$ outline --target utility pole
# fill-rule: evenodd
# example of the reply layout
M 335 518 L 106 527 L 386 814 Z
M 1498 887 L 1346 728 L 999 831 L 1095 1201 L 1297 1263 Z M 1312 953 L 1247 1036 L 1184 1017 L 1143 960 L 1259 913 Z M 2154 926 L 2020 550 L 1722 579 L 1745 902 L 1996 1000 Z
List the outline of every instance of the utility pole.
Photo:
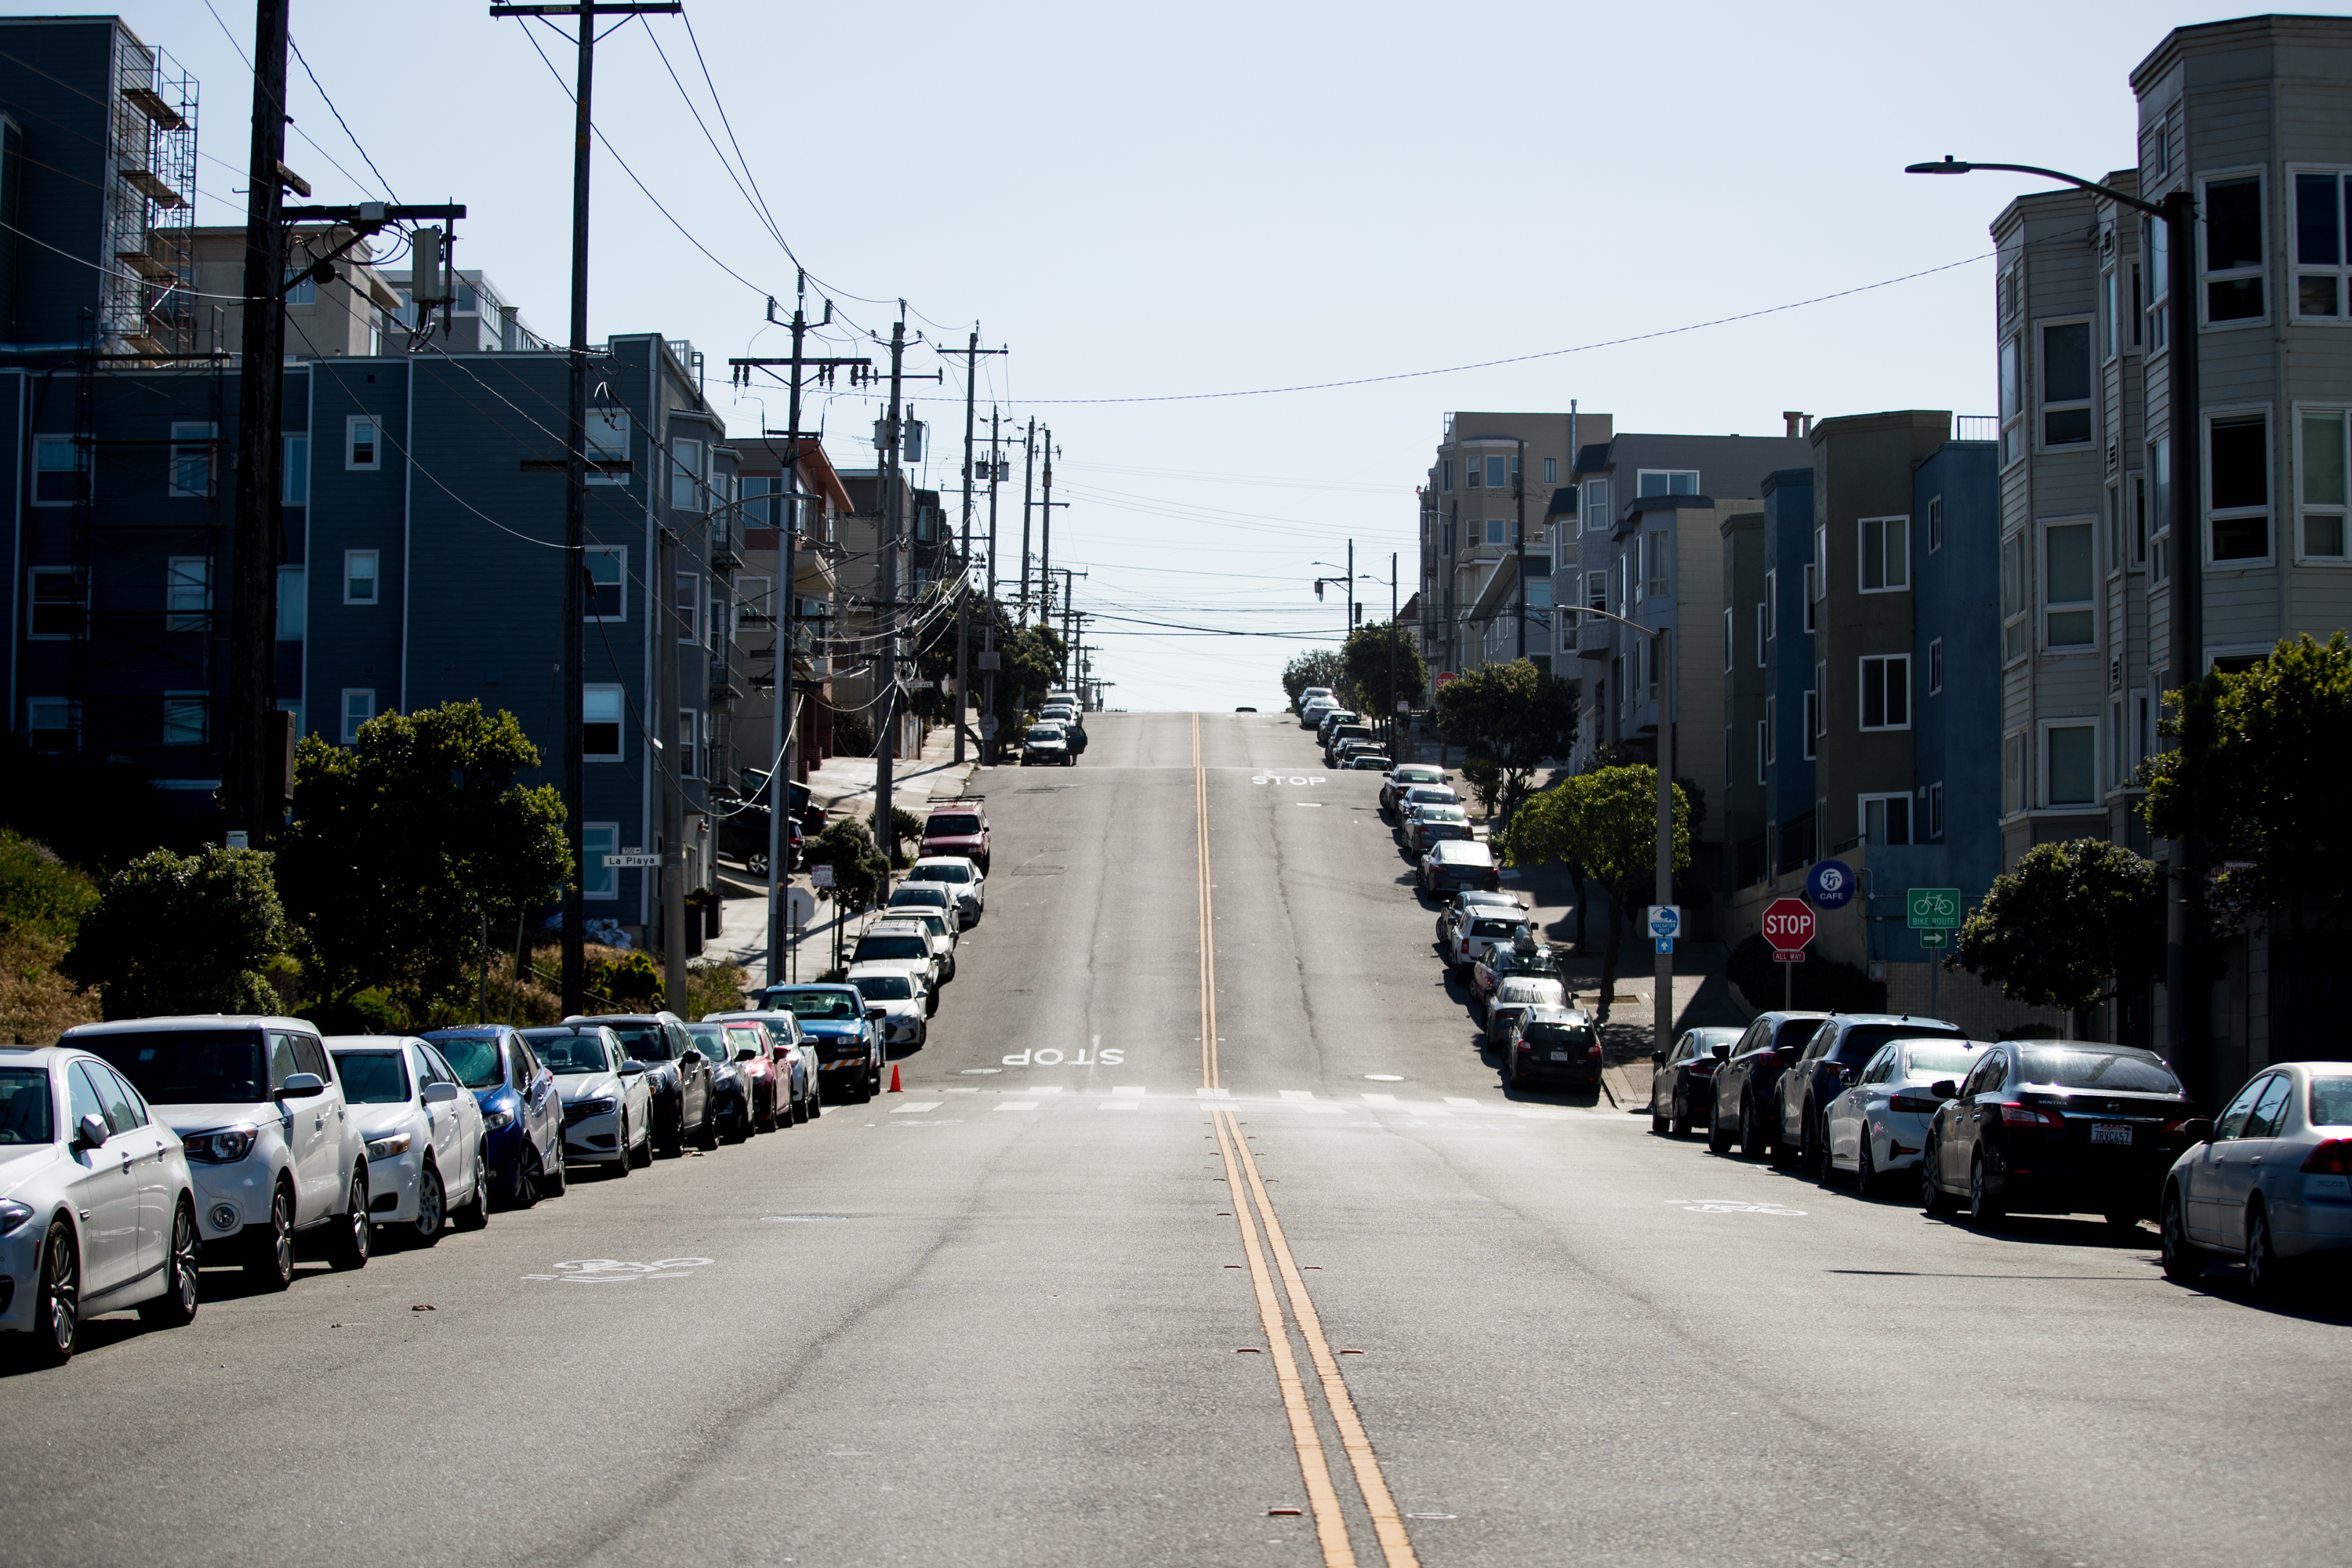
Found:
M 873 834 L 884 856 L 879 903 L 887 903 L 896 838 L 893 827 L 893 769 L 897 734 L 898 609 L 898 556 L 900 535 L 900 399 L 906 326 L 902 316 L 892 327 L 888 410 L 884 427 L 887 450 L 879 469 L 885 489 L 884 530 L 881 550 L 880 624 L 881 630 L 880 671 L 884 688 L 882 722 L 877 728 L 876 811 Z
M 961 355 L 967 359 L 967 387 L 960 563 L 961 582 L 958 602 L 957 657 L 953 728 L 953 762 L 960 766 L 965 760 L 965 716 L 969 710 L 969 620 L 971 532 L 973 504 L 972 468 L 973 459 L 977 357 L 1010 352 L 1004 349 L 983 350 L 979 347 L 979 334 L 976 325 Z M 960 351 L 941 350 L 942 354 L 952 355 Z
M 987 585 L 988 611 L 983 628 L 983 654 L 982 664 L 983 674 L 983 762 L 992 767 L 998 754 L 995 695 L 999 659 L 993 637 L 998 620 L 997 533 L 999 481 L 1002 476 L 1001 447 L 999 440 L 1000 413 L 992 405 L 990 454 Z
M 1041 592 L 1050 595 L 1050 560 L 1051 512 L 1055 504 L 1052 500 L 1054 447 L 1050 426 L 1045 429 L 1042 516 L 1041 520 L 1040 568 Z M 1041 620 L 1050 625 L 1050 609 L 1041 616 Z
M 227 827 L 245 830 L 251 847 L 266 847 L 282 816 L 282 789 L 273 788 L 270 750 L 265 743 L 274 697 L 276 593 L 285 327 L 283 310 L 285 241 L 281 215 L 285 181 L 285 94 L 290 0 L 257 0 L 242 323 L 243 343 L 232 547 L 228 703 L 225 727 L 224 804 Z
M 562 1001 L 567 1016 L 584 1008 L 584 776 L 583 754 L 584 675 L 586 457 L 588 265 L 593 58 L 597 16 L 682 13 L 679 0 L 582 0 L 575 4 L 492 4 L 491 17 L 574 16 L 578 19 L 567 426 L 562 666 L 564 691 L 562 782 L 569 847 L 575 870 L 564 888 L 562 905 Z M 664 846 L 666 858 L 680 851 L 674 839 Z M 665 997 L 682 1003 L 683 992 Z
M 1527 575 L 1524 459 L 1526 441 L 1520 438 L 1514 458 L 1514 487 L 1517 513 L 1515 531 L 1517 637 L 1517 657 L 1522 659 L 1527 658 Z
M 1391 578 L 1391 616 L 1388 630 L 1389 656 L 1389 731 L 1392 763 L 1401 763 L 1406 760 L 1401 754 L 1402 731 L 1396 717 L 1400 700 L 1398 689 L 1398 640 L 1400 637 L 1398 591 L 1398 554 L 1392 552 Z
M 1034 417 L 1029 421 L 1024 441 L 1024 469 L 1021 573 L 1017 604 L 1021 626 L 1026 628 L 1030 605 L 1028 582 L 1031 538 L 1032 489 L 1034 472 L 1036 423 Z

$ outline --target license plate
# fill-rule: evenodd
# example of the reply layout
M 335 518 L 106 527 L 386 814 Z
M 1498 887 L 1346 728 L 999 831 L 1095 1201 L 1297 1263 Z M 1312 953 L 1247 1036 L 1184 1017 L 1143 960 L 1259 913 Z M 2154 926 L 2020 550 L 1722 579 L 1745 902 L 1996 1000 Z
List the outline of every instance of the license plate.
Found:
M 2130 1145 L 2133 1141 L 2131 1126 L 2120 1124 L 2095 1124 L 2092 1129 L 2091 1142 L 2095 1144 Z
M 1564 1050 L 1554 1050 L 1549 1053 L 1549 1060 L 1564 1062 L 1570 1059 L 1570 1052 Z

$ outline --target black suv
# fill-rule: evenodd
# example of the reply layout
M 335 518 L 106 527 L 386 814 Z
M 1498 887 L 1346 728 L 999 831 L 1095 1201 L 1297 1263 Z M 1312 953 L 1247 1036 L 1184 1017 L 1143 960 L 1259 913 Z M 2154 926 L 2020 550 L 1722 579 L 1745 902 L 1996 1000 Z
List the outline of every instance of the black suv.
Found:
M 1883 1015 L 1834 1015 L 1815 1032 L 1794 1064 L 1779 1077 L 1774 1091 L 1773 1159 L 1776 1165 L 1787 1165 L 1792 1157 L 1805 1175 L 1820 1177 L 1827 1146 L 1825 1114 L 1830 1102 L 1842 1091 L 1849 1073 L 1858 1072 L 1885 1043 L 1899 1037 L 1962 1042 L 1969 1037 L 1959 1026 L 1941 1020 Z
M 565 1019 L 564 1023 L 591 1022 L 605 1025 L 618 1037 L 627 1058 L 646 1063 L 652 1099 L 652 1129 L 656 1144 L 669 1155 L 680 1154 L 688 1137 L 705 1152 L 717 1149 L 719 1103 L 710 1062 L 696 1046 L 680 1016 L 666 1011 L 645 1015 L 606 1015 Z
M 1831 1015 L 1822 1013 L 1774 1011 L 1759 1015 L 1748 1026 L 1714 1076 L 1713 1102 L 1708 1115 L 1707 1140 L 1710 1152 L 1726 1153 L 1736 1142 L 1746 1158 L 1762 1158 L 1771 1151 L 1771 1095 L 1781 1074 Z

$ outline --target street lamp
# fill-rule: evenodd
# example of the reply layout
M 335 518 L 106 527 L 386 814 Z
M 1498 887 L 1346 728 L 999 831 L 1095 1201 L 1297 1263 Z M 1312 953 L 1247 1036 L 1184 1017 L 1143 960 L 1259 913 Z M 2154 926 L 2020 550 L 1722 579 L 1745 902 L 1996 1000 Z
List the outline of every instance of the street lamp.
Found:
M 1661 905 L 1673 905 L 1673 782 L 1674 732 L 1671 710 L 1677 684 L 1665 663 L 1670 627 L 1649 627 L 1603 610 L 1585 608 L 1570 612 L 1609 621 L 1653 639 L 1653 668 L 1662 673 L 1658 736 L 1654 900 Z M 1659 946 L 1654 953 L 1654 1050 L 1661 1054 L 1671 1048 L 1674 1023 L 1672 990 L 1673 960 L 1670 949 Z M 1612 920 L 1623 911 L 1611 910 Z
M 2020 173 L 2070 184 L 2164 222 L 2168 302 L 2168 415 L 2170 472 L 2157 477 L 2171 489 L 2169 520 L 2174 556 L 2170 601 L 2171 686 L 2183 691 L 2202 674 L 2201 542 L 2197 535 L 2200 456 L 2198 437 L 2200 397 L 2196 308 L 2192 294 L 2197 216 L 2193 196 L 2185 184 L 2156 204 L 2063 172 L 2031 165 L 1962 162 L 1947 155 L 1943 160 L 1906 165 L 1906 174 L 1954 174 L 1979 171 Z M 2175 840 L 2167 855 L 2175 889 L 2167 900 L 2166 971 L 2168 1044 L 2173 1065 L 2187 1081 L 2202 1085 L 2202 1013 L 2191 1005 L 2186 958 L 2188 857 L 2185 846 Z

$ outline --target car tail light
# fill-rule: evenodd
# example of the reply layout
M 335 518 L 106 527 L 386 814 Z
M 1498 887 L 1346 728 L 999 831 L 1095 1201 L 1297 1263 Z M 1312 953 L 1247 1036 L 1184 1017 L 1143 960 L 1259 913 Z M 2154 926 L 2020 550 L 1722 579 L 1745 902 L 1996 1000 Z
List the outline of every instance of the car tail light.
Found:
M 2063 1116 L 2054 1111 L 2014 1102 L 2004 1102 L 1996 1107 L 2003 1125 L 2063 1129 L 2065 1125 Z
M 1890 1098 L 1889 1108 L 1894 1110 L 1918 1113 L 1934 1113 L 1943 1102 L 1931 1096 L 1898 1094 Z
M 2315 1148 L 2301 1167 L 2302 1173 L 2318 1174 L 2352 1175 L 2352 1140 L 2336 1139 L 2325 1142 Z
M 1593 1057 L 1600 1057 L 1602 1053 L 1602 1047 L 1597 1041 L 1590 1047 L 1587 1055 Z

